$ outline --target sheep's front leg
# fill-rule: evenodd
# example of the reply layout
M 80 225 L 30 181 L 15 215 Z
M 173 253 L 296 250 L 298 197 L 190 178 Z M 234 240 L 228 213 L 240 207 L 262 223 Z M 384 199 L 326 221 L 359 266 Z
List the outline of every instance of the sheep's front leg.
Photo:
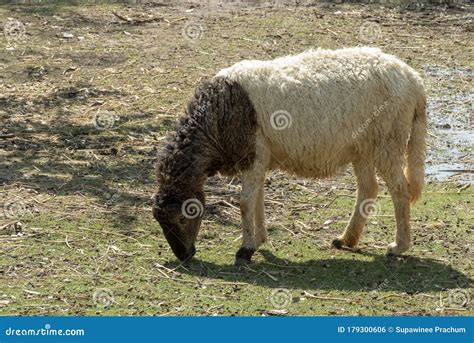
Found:
M 257 194 L 256 204 L 255 221 L 255 232 L 256 244 L 257 248 L 264 243 L 267 239 L 267 231 L 265 225 L 264 191 L 264 187 L 263 183 L 258 187 Z
M 260 226 L 262 219 L 262 213 L 260 213 L 260 206 L 263 199 L 263 188 L 264 172 L 260 171 L 255 168 L 250 171 L 244 173 L 242 177 L 242 189 L 240 203 L 240 207 L 242 219 L 243 241 L 241 248 L 237 251 L 236 256 L 235 265 L 240 265 L 249 263 L 253 254 L 262 242 L 262 226 Z M 256 238 L 255 222 L 258 217 L 258 232 Z

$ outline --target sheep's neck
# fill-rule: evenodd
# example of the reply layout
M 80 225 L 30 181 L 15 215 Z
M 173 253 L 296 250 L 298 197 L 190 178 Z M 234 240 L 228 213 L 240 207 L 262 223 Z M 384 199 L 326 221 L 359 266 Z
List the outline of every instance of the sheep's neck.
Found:
M 207 136 L 196 134 L 192 137 L 193 143 L 191 149 L 180 155 L 178 158 L 169 160 L 173 164 L 169 166 L 170 176 L 171 176 L 163 186 L 183 194 L 190 194 L 203 189 L 204 182 L 209 174 L 209 171 L 215 163 L 213 144 L 209 144 Z

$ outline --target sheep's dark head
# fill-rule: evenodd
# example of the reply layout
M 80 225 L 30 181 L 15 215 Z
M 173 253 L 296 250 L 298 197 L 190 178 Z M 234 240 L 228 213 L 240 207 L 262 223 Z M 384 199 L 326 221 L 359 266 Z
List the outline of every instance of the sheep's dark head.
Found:
M 153 211 L 154 216 L 161 226 L 168 242 L 176 256 L 181 260 L 189 260 L 195 253 L 195 241 L 199 230 L 204 209 L 204 194 L 202 190 L 206 178 L 218 172 L 228 175 L 235 175 L 239 172 L 247 169 L 253 164 L 256 154 L 256 134 L 257 126 L 256 113 L 246 91 L 236 82 L 223 77 L 216 77 L 201 84 L 190 101 L 176 129 L 169 134 L 158 159 L 156 173 L 159 190 L 156 196 Z
M 201 192 L 183 200 L 178 200 L 168 196 L 158 193 L 155 197 L 155 202 L 153 208 L 153 214 L 155 218 L 159 223 L 168 242 L 173 252 L 178 259 L 182 261 L 187 261 L 193 257 L 196 251 L 195 246 L 195 242 L 199 231 L 204 210 L 204 194 Z

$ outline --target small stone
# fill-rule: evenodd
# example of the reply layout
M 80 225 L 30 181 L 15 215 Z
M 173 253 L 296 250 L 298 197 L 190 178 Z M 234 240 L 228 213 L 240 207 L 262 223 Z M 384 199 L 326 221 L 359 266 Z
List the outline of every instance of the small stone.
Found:
M 282 309 L 274 309 L 272 310 L 268 310 L 264 311 L 264 314 L 272 316 L 280 316 L 288 314 L 288 310 Z

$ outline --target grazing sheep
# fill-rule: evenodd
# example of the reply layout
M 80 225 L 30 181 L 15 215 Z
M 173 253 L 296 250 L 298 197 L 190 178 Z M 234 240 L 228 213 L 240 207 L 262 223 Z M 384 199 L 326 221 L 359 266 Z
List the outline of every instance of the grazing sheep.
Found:
M 236 255 L 236 264 L 248 263 L 255 251 L 268 238 L 264 222 L 264 178 L 267 170 L 280 169 L 303 177 L 318 178 L 330 177 L 352 162 L 357 182 L 357 197 L 351 218 L 343 234 L 332 242 L 335 247 L 354 247 L 358 242 L 377 193 L 376 169 L 386 183 L 393 201 L 397 226 L 395 242 L 388 245 L 388 254 L 401 254 L 410 247 L 410 202 L 419 199 L 424 181 L 424 171 L 426 127 L 426 99 L 422 81 L 414 70 L 396 58 L 373 48 L 349 48 L 337 50 L 311 50 L 300 54 L 267 61 L 243 61 L 221 71 L 212 79 L 201 84 L 190 102 L 177 130 L 170 135 L 157 165 L 159 190 L 155 197 L 154 216 L 158 220 L 173 251 L 180 260 L 187 260 L 195 254 L 195 242 L 204 208 L 203 185 L 207 177 L 219 172 L 226 175 L 242 174 L 241 208 L 243 236 L 243 243 Z

